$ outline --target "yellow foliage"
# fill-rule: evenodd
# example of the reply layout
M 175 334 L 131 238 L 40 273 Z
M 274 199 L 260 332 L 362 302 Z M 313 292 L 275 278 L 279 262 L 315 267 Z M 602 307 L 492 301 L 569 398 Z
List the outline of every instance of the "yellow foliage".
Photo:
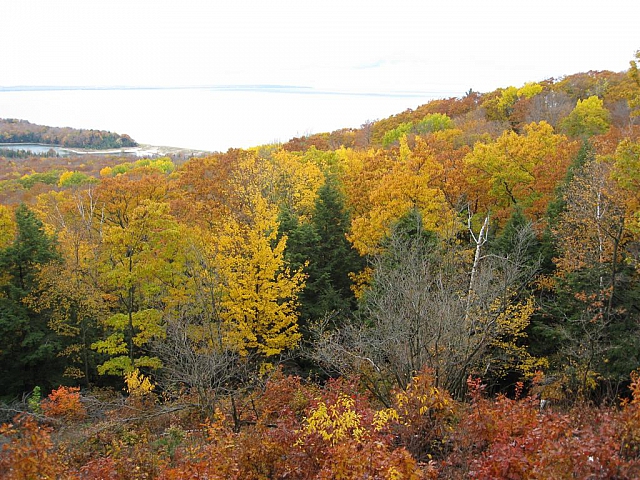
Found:
M 15 236 L 16 232 L 16 227 L 12 211 L 10 208 L 4 205 L 0 205 L 0 248 L 4 248 L 8 246 L 13 240 Z
M 398 421 L 399 419 L 398 411 L 394 408 L 387 408 L 375 412 L 372 424 L 376 432 L 380 431 L 392 421 Z
M 73 176 L 74 172 L 70 171 L 66 171 L 61 174 L 59 179 L 58 182 L 58 187 L 62 186 Z
M 496 321 L 498 335 L 497 339 L 493 342 L 493 346 L 505 354 L 499 358 L 497 370 L 499 374 L 505 373 L 514 368 L 522 373 L 525 378 L 533 378 L 536 372 L 549 366 L 546 358 L 533 357 L 524 345 L 519 344 L 519 340 L 527 337 L 526 330 L 530 323 L 531 317 L 535 310 L 534 300 L 531 296 L 523 301 L 515 302 L 510 301 L 507 305 L 503 305 L 504 299 L 497 299 L 491 307 L 499 312 Z
M 137 368 L 124 374 L 124 378 L 127 392 L 132 396 L 139 397 L 147 396 L 151 394 L 155 388 L 155 386 L 148 377 L 142 374 Z
M 352 282 L 351 289 L 357 299 L 361 299 L 365 293 L 368 288 L 373 277 L 374 270 L 371 267 L 367 266 L 360 272 L 350 272 L 349 277 Z
M 358 202 L 361 206 L 355 208 L 349 239 L 362 255 L 373 254 L 380 251 L 380 241 L 390 233 L 393 224 L 410 211 L 417 208 L 420 212 L 425 229 L 441 232 L 450 232 L 453 218 L 443 193 L 440 189 L 433 186 L 434 179 L 442 173 L 443 168 L 435 159 L 433 152 L 421 138 L 417 138 L 415 148 L 410 150 L 405 136 L 400 141 L 400 148 L 395 156 L 380 159 L 376 157 L 383 153 L 363 157 L 351 156 L 351 170 L 345 178 L 347 185 L 347 192 L 353 202 Z M 355 196 L 365 196 L 366 200 L 353 198 Z M 371 168 L 379 170 L 372 173 Z
M 497 217 L 507 218 L 510 210 L 516 204 L 525 207 L 525 213 L 543 214 L 555 188 L 555 182 L 550 180 L 564 176 L 569 163 L 570 157 L 559 147 L 567 140 L 564 135 L 555 134 L 552 126 L 543 121 L 525 126 L 523 136 L 508 130 L 492 143 L 477 143 L 472 152 L 465 157 L 465 163 L 468 169 L 467 177 L 472 185 L 477 185 L 479 190 L 487 193 L 488 197 L 481 209 L 486 210 L 494 206 L 498 207 Z
M 285 263 L 284 256 L 286 237 L 277 238 L 277 209 L 268 205 L 260 195 L 255 195 L 252 206 L 253 214 L 251 225 L 243 225 L 229 218 L 218 235 L 215 262 L 218 268 L 222 285 L 221 312 L 227 342 L 244 355 L 252 350 L 268 357 L 295 346 L 300 338 L 297 323 L 297 295 L 304 286 L 303 271 L 291 272 Z
M 529 99 L 543 91 L 543 87 L 537 83 L 531 82 L 527 83 L 517 91 L 517 97 L 523 97 Z
M 361 442 L 367 434 L 367 430 L 361 426 L 361 416 L 354 409 L 355 401 L 350 397 L 344 394 L 341 394 L 332 406 L 320 401 L 305 420 L 306 425 L 300 433 L 305 435 L 319 434 L 323 440 L 333 445 L 335 445 L 347 439 L 350 439 L 356 442 Z M 297 440 L 299 444 L 303 443 L 302 440 Z
M 304 219 L 308 219 L 314 208 L 318 190 L 324 183 L 325 178 L 321 169 L 314 163 L 308 160 L 303 156 L 282 150 L 273 155 L 273 169 L 271 182 L 274 189 L 275 203 L 288 206 L 292 212 Z

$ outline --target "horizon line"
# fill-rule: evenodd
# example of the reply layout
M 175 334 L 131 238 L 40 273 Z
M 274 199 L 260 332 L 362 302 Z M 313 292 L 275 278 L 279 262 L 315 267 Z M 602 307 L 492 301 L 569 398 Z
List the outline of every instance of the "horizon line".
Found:
M 313 87 L 293 85 L 271 84 L 236 84 L 208 85 L 177 85 L 173 86 L 149 85 L 28 85 L 0 86 L 0 92 L 59 91 L 124 91 L 147 90 L 208 90 L 234 92 L 248 91 L 268 93 L 285 93 L 309 95 L 334 95 L 357 96 L 386 97 L 413 97 L 460 96 L 464 91 L 453 90 L 439 91 L 402 90 L 398 91 L 367 91 L 361 92 L 348 90 L 328 89 L 317 89 Z

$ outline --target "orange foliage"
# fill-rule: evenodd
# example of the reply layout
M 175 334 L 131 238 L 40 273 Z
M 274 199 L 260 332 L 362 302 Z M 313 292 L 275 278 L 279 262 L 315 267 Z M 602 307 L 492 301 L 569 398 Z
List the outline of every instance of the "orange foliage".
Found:
M 44 414 L 49 417 L 65 419 L 66 420 L 81 420 L 85 418 L 87 414 L 86 408 L 81 402 L 80 392 L 80 387 L 69 387 L 61 386 L 57 389 L 52 391 L 47 398 L 41 402 L 41 407 Z
M 0 477 L 6 480 L 40 478 L 60 478 L 64 470 L 64 466 L 55 450 L 51 435 L 51 428 L 38 424 L 33 417 L 25 415 L 16 417 L 12 424 L 5 424 L 0 427 L 0 437 L 9 440 L 2 447 L 0 455 Z

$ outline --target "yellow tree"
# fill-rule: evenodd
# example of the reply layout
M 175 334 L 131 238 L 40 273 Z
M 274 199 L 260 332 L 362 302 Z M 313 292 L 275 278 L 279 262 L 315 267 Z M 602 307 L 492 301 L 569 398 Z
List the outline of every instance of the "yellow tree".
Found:
M 219 270 L 222 287 L 220 306 L 226 341 L 244 355 L 251 351 L 266 357 L 278 354 L 295 346 L 300 338 L 297 323 L 297 295 L 304 286 L 304 276 L 301 271 L 290 272 L 283 257 L 287 237 L 278 238 L 277 209 L 271 206 L 257 193 L 252 202 L 252 220 L 250 224 L 243 224 L 230 217 L 218 233 L 216 263 Z
M 127 214 L 127 223 L 122 226 L 116 224 L 105 227 L 102 254 L 104 268 L 101 274 L 104 287 L 118 302 L 121 310 L 103 321 L 106 330 L 111 333 L 103 340 L 94 343 L 93 348 L 112 357 L 97 368 L 100 374 L 122 374 L 139 367 L 159 368 L 161 364 L 158 358 L 147 355 L 146 346 L 153 338 L 163 338 L 165 334 L 163 321 L 168 289 L 174 291 L 182 281 L 181 243 L 182 233 L 180 227 L 170 214 L 168 203 L 144 200 Z
M 541 217 L 546 210 L 546 206 L 552 197 L 557 181 L 565 175 L 576 147 L 568 144 L 566 137 L 554 133 L 553 128 L 545 121 L 538 123 L 532 123 L 524 127 L 524 135 L 519 135 L 512 131 L 505 132 L 492 143 L 477 143 L 465 159 L 469 182 L 487 193 L 486 197 L 480 200 L 477 210 L 495 210 L 494 217 L 505 220 L 511 212 L 512 207 L 518 206 L 534 217 Z
M 640 116 L 640 72 L 638 68 L 638 62 L 640 62 L 640 50 L 635 52 L 634 59 L 630 61 L 630 68 L 628 72 L 628 76 L 633 82 L 634 86 L 634 90 L 631 94 L 629 100 L 629 105 L 632 109 L 631 115 L 635 117 Z
M 362 255 L 380 252 L 380 241 L 390 234 L 392 225 L 411 210 L 420 211 L 424 229 L 444 232 L 451 232 L 453 216 L 441 190 L 434 186 L 434 179 L 442 173 L 442 167 L 435 159 L 433 152 L 421 138 L 417 138 L 415 148 L 411 151 L 404 136 L 400 141 L 400 148 L 395 154 L 379 165 L 383 168 L 372 176 L 371 181 L 361 185 L 359 194 L 364 195 L 366 189 L 368 201 L 360 212 L 354 214 L 349 239 Z M 366 170 L 366 164 L 360 170 Z
M 9 245 L 14 238 L 16 229 L 14 220 L 13 219 L 13 214 L 10 208 L 4 205 L 0 205 L 0 248 L 3 248 Z
M 14 215 L 10 208 L 4 205 L 0 205 L 0 250 L 10 245 L 14 238 L 16 233 L 16 227 L 15 222 L 13 219 Z M 4 284 L 8 279 L 5 272 L 0 272 L 0 286 Z
M 621 188 L 621 193 L 626 204 L 627 220 L 628 228 L 633 231 L 635 235 L 640 235 L 640 144 L 632 142 L 628 140 L 623 140 L 618 146 L 615 153 L 612 174 L 613 177 Z
M 311 159 L 305 155 L 288 152 L 284 150 L 280 150 L 273 155 L 271 160 L 272 168 L 269 178 L 264 179 L 265 183 L 272 185 L 272 202 L 282 207 L 286 206 L 287 210 L 304 220 L 308 220 L 314 208 L 319 188 L 323 185 L 325 177 L 321 168 Z
M 571 136 L 589 137 L 596 134 L 606 133 L 610 126 L 610 113 L 604 106 L 602 100 L 596 96 L 592 96 L 584 100 L 578 100 L 575 108 L 561 123 L 561 127 Z

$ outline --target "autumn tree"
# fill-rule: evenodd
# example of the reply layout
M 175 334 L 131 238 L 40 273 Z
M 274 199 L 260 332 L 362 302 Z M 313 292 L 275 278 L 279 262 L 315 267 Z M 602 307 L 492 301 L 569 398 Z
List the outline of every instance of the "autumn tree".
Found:
M 104 339 L 94 343 L 93 348 L 102 353 L 108 354 L 111 358 L 97 368 L 100 374 L 119 374 L 141 367 L 160 368 L 160 360 L 146 354 L 145 347 L 150 340 L 164 337 L 163 317 L 164 295 L 168 287 L 181 283 L 180 258 L 180 231 L 178 225 L 169 214 L 169 204 L 145 200 L 128 214 L 128 222 L 123 229 L 118 225 L 107 226 L 104 231 L 103 258 L 105 268 L 101 274 L 106 290 L 117 299 L 121 311 L 110 316 L 102 322 L 111 334 Z
M 561 122 L 561 127 L 568 135 L 576 137 L 588 137 L 606 132 L 610 126 L 610 115 L 607 109 L 603 105 L 603 101 L 596 96 L 592 96 L 584 100 L 578 100 L 576 105 L 572 112 Z
M 165 202 L 167 193 L 166 180 L 161 176 L 143 171 L 103 180 L 97 191 L 99 207 L 96 213 L 104 224 L 100 251 L 101 261 L 100 281 L 102 289 L 119 305 L 103 322 L 106 337 L 92 344 L 92 348 L 111 357 L 98 368 L 100 374 L 121 374 L 138 367 L 158 368 L 160 364 L 158 358 L 148 355 L 146 346 L 152 339 L 164 336 L 163 318 L 166 298 L 165 293 L 182 281 L 180 262 L 181 257 L 180 228 L 169 212 L 169 204 Z
M 634 118 L 640 115 L 640 72 L 638 68 L 638 62 L 640 62 L 640 50 L 634 54 L 635 59 L 630 61 L 630 68 L 628 72 L 628 76 L 632 81 L 635 87 L 635 89 L 631 96 L 629 100 L 629 106 L 633 109 L 631 114 Z
M 68 358 L 64 376 L 81 379 L 87 387 L 95 375 L 96 353 L 91 348 L 91 344 L 98 339 L 100 321 L 105 319 L 111 306 L 101 287 L 99 279 L 102 227 L 101 218 L 96 211 L 98 207 L 94 188 L 86 188 L 69 192 L 51 193 L 40 196 L 37 207 L 49 228 L 57 232 L 58 247 L 62 258 L 60 262 L 54 262 L 40 267 L 37 276 L 37 290 L 24 300 L 36 311 L 46 312 L 50 315 L 49 328 L 60 336 L 64 347 L 60 354 Z
M 632 142 L 628 140 L 624 140 L 618 144 L 613 160 L 612 177 L 620 188 L 621 197 L 626 206 L 626 225 L 636 236 L 640 235 L 640 163 L 638 160 L 640 157 L 640 143 Z
M 613 159 L 600 157 L 584 165 L 576 174 L 565 192 L 566 205 L 555 230 L 559 253 L 556 263 L 557 269 L 557 290 L 560 296 L 560 322 L 558 327 L 565 337 L 563 363 L 566 369 L 569 387 L 586 396 L 603 377 L 614 382 L 624 379 L 640 362 L 635 353 L 637 349 L 636 336 L 629 332 L 636 332 L 633 299 L 637 294 L 637 284 L 629 268 L 627 247 L 631 238 L 626 222 L 629 217 L 626 211 L 623 192 L 611 177 Z
M 4 248 L 10 244 L 13 239 L 15 235 L 15 228 L 16 228 L 11 209 L 4 205 L 0 205 L 0 248 Z
M 553 128 L 545 122 L 524 126 L 524 135 L 519 135 L 514 132 L 505 132 L 494 142 L 476 144 L 472 152 L 465 157 L 470 183 L 482 187 L 478 192 L 487 192 L 476 200 L 476 211 L 493 210 L 495 216 L 504 221 L 516 205 L 536 219 L 541 217 L 553 195 L 556 184 L 565 175 L 573 153 L 577 145 L 569 144 L 564 136 L 554 133 Z
M 222 287 L 221 310 L 226 336 L 226 341 L 244 355 L 254 350 L 265 357 L 276 355 L 295 346 L 299 339 L 297 316 L 298 294 L 305 284 L 302 271 L 291 271 L 285 261 L 284 254 L 287 238 L 282 236 L 278 241 L 277 211 L 273 207 L 269 207 L 261 196 L 256 196 L 253 205 L 254 215 L 250 225 L 243 225 L 230 218 L 217 238 L 216 264 L 219 269 Z
M 434 178 L 441 173 L 443 167 L 435 161 L 433 150 L 418 137 L 414 150 L 410 148 L 404 137 L 398 150 L 379 159 L 380 153 L 364 156 L 365 160 L 375 160 L 377 164 L 370 164 L 373 171 L 366 173 L 362 171 L 368 167 L 367 163 L 349 165 L 350 170 L 345 177 L 346 189 L 353 203 L 362 203 L 363 207 L 355 206 L 349 237 L 355 248 L 363 255 L 379 251 L 379 242 L 390 233 L 393 223 L 413 209 L 418 209 L 421 213 L 426 228 L 451 233 L 454 229 L 454 218 L 441 190 L 434 185 Z M 350 179 L 359 175 L 363 176 L 354 182 Z

